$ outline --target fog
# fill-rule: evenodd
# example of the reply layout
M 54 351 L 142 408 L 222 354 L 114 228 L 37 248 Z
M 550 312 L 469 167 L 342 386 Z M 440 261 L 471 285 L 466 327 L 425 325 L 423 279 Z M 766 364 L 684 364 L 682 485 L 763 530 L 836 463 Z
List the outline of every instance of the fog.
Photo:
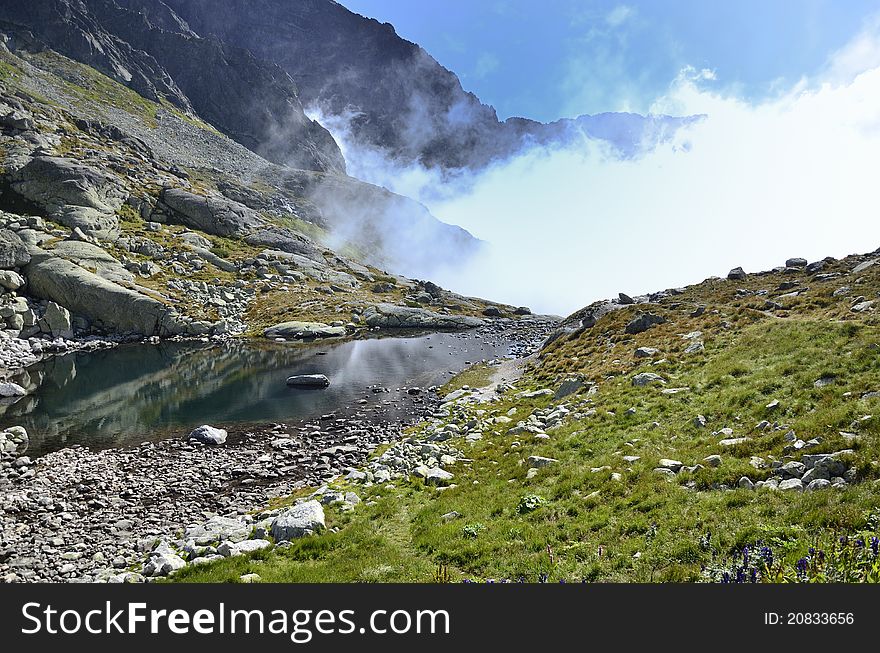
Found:
M 645 143 L 642 154 L 622 160 L 600 141 L 585 140 L 554 148 L 531 148 L 478 174 L 449 179 L 419 166 L 401 164 L 374 150 L 360 148 L 345 132 L 346 117 L 321 117 L 340 142 L 353 175 L 422 201 L 443 222 L 459 225 L 490 244 L 466 265 L 432 270 L 432 280 L 458 292 L 531 307 L 534 311 L 567 314 L 593 301 L 621 291 L 634 294 L 694 283 L 741 265 L 747 272 L 769 269 L 794 256 L 815 259 L 871 251 L 880 246 L 877 171 L 880 167 L 880 60 L 876 26 L 872 26 L 830 59 L 825 70 L 761 102 L 745 102 L 707 70 L 684 69 L 652 107 L 652 112 L 679 115 L 706 114 L 707 118 L 677 132 L 669 142 Z

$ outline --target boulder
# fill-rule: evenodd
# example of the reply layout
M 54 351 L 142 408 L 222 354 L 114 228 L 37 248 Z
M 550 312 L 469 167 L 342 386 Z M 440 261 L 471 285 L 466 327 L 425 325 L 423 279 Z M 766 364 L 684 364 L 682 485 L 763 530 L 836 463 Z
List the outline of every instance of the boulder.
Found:
M 265 222 L 260 214 L 244 205 L 221 196 L 210 196 L 198 195 L 185 190 L 174 188 L 167 188 L 162 191 L 156 208 L 168 221 L 183 225 L 203 232 L 224 237 L 235 236 L 242 237 L 263 226 Z
M 742 267 L 737 267 L 729 271 L 727 278 L 730 280 L 743 280 L 747 278 L 747 275 L 744 271 Z
M 0 229 L 0 269 L 10 269 L 20 267 L 26 265 L 30 260 L 30 255 L 26 246 L 17 233 L 7 229 Z
M 41 325 L 46 332 L 50 333 L 53 338 L 59 337 L 68 339 L 73 337 L 72 323 L 70 313 L 67 309 L 52 301 L 51 300 L 48 304 L 41 320 Z
M 294 339 L 317 338 L 339 337 L 347 335 L 346 329 L 342 326 L 331 326 L 317 322 L 289 321 L 272 326 L 264 331 L 264 336 L 268 338 L 283 338 Z
M 271 534 L 276 542 L 287 541 L 321 532 L 325 527 L 325 518 L 323 509 L 320 503 L 314 499 L 296 505 L 283 511 L 273 521 L 271 527 Z
M 97 245 L 87 242 L 72 240 L 68 240 L 56 244 L 50 251 L 55 255 L 72 262 L 83 268 L 93 272 L 98 276 L 114 283 L 132 283 L 135 276 L 130 272 L 114 257 Z
M 165 542 L 161 542 L 149 555 L 148 561 L 143 566 L 143 575 L 150 577 L 166 576 L 186 566 L 186 562 Z
M 21 275 L 11 270 L 0 270 L 0 289 L 4 289 L 10 291 L 15 291 L 25 285 L 25 280 Z
M 13 174 L 11 187 L 15 192 L 44 210 L 52 219 L 71 228 L 80 228 L 86 235 L 106 239 L 115 239 L 118 235 L 118 220 L 116 213 L 122 206 L 128 195 L 119 179 L 70 159 L 46 156 L 38 156 Z
M 659 349 L 651 347 L 638 347 L 635 352 L 635 358 L 650 358 L 660 353 Z
M 187 325 L 167 306 L 157 300 L 130 289 L 119 286 L 69 261 L 42 250 L 37 250 L 31 261 L 23 270 L 28 282 L 29 293 L 33 296 L 55 302 L 67 308 L 77 315 L 87 318 L 95 325 L 117 332 L 132 332 L 148 336 L 155 335 L 174 335 L 187 333 Z
M 444 329 L 463 329 L 480 327 L 484 325 L 486 321 L 475 317 L 456 315 L 445 315 L 419 308 L 406 307 L 383 303 L 367 309 L 362 316 L 366 324 L 371 327 L 408 329 L 413 328 Z
M 251 529 L 249 525 L 235 518 L 216 515 L 212 517 L 205 523 L 186 528 L 184 532 L 184 539 L 193 541 L 200 546 L 206 546 L 220 541 L 239 542 L 248 539 Z
M 632 386 L 643 386 L 655 383 L 666 384 L 666 381 L 658 374 L 647 372 L 636 374 L 632 379 Z
M 217 549 L 219 554 L 225 557 L 241 555 L 264 549 L 272 546 L 270 541 L 263 539 L 256 539 L 252 540 L 246 540 L 239 542 L 223 542 Z
M 224 444 L 228 436 L 227 430 L 220 429 L 207 425 L 202 425 L 188 434 L 187 439 L 191 440 L 195 440 L 202 443 L 212 445 L 219 445 Z
M 297 375 L 287 377 L 287 385 L 296 387 L 313 388 L 327 388 L 330 384 L 330 380 L 324 374 L 295 374 Z
M 21 386 L 15 383 L 9 382 L 0 382 L 0 398 L 5 398 L 22 397 L 27 395 L 27 391 Z
M 649 313 L 645 313 L 635 318 L 626 325 L 625 330 L 626 334 L 637 334 L 645 331 L 655 325 L 665 323 L 665 318 L 661 316 Z

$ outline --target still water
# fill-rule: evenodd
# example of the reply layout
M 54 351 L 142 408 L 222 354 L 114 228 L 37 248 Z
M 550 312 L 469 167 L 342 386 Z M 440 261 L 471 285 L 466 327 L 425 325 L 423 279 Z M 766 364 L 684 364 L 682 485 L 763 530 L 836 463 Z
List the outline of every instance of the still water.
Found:
M 508 355 L 508 342 L 484 342 L 475 334 L 434 334 L 420 336 L 357 340 L 332 345 L 327 342 L 286 344 L 241 341 L 219 344 L 167 343 L 156 345 L 133 344 L 98 352 L 69 354 L 36 364 L 13 379 L 31 391 L 28 397 L 0 402 L 0 426 L 22 425 L 32 438 L 27 453 L 34 457 L 75 443 L 97 448 L 129 445 L 185 433 L 187 429 L 206 423 L 217 425 L 249 424 L 308 419 L 343 409 L 360 407 L 358 400 L 367 398 L 366 408 L 400 397 L 396 394 L 372 394 L 371 385 L 390 388 L 422 387 L 441 384 L 469 363 Z M 324 373 L 332 380 L 329 388 L 321 390 L 286 387 L 288 375 Z

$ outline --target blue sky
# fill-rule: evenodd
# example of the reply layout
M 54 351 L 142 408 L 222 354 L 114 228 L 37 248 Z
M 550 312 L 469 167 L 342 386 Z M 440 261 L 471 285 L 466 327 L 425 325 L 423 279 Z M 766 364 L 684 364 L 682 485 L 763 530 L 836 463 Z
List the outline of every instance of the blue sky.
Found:
M 664 94 L 683 66 L 714 70 L 718 86 L 734 90 L 739 97 L 757 101 L 789 87 L 802 77 L 815 75 L 825 67 L 830 56 L 853 38 L 871 16 L 880 11 L 878 0 L 739 0 L 732 2 L 701 0 L 646 0 L 621 2 L 617 0 L 431 0 L 341 0 L 350 10 L 394 25 L 401 36 L 418 43 L 461 78 L 464 87 L 496 107 L 501 118 L 517 115 L 545 121 L 587 113 L 621 110 L 646 112 L 656 98 Z

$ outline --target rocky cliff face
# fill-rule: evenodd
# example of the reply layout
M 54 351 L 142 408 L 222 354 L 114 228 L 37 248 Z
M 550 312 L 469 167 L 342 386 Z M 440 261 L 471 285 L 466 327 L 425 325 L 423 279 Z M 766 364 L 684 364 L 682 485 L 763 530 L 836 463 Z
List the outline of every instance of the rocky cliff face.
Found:
M 499 121 L 494 109 L 463 89 L 457 76 L 434 60 L 424 49 L 398 36 L 392 25 L 357 15 L 332 0 L 164 0 L 195 31 L 250 50 L 260 58 L 278 64 L 297 82 L 303 104 L 319 104 L 324 111 L 338 115 L 354 112 L 353 133 L 362 142 L 388 151 L 393 157 L 446 169 L 483 167 L 491 161 L 514 154 L 526 143 L 553 144 L 588 137 L 607 141 L 624 156 L 632 155 L 646 138 L 661 139 L 691 119 L 627 114 L 603 114 L 545 124 L 520 118 Z
M 250 51 L 212 39 L 199 38 L 166 4 L 156 0 L 10 0 L 0 5 L 0 21 L 5 23 L 4 30 L 32 49 L 49 48 L 90 66 L 133 89 L 148 100 L 169 103 L 183 111 L 198 115 L 235 140 L 269 160 L 294 167 L 321 171 L 344 172 L 344 160 L 334 140 L 326 130 L 305 116 L 293 79 L 276 65 L 259 60 Z

